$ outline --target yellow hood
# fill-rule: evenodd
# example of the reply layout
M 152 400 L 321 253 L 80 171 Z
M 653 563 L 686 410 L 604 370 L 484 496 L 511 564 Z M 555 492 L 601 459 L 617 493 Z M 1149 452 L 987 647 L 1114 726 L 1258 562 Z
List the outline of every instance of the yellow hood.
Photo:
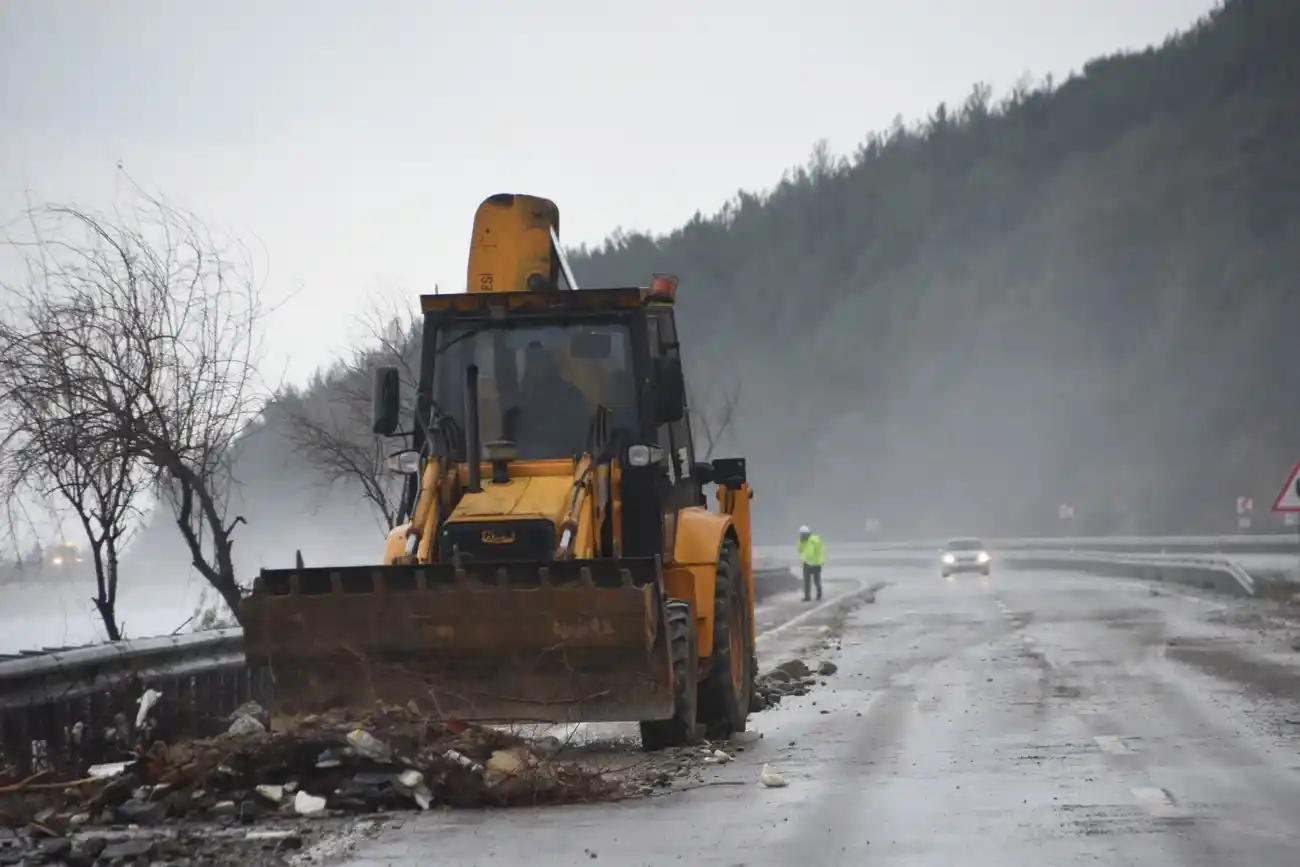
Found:
M 507 519 L 544 518 L 557 522 L 564 516 L 573 488 L 573 477 L 568 475 L 534 476 L 512 478 L 508 484 L 498 485 L 485 480 L 482 492 L 464 494 L 449 518 L 450 522 L 478 522 L 495 518 Z

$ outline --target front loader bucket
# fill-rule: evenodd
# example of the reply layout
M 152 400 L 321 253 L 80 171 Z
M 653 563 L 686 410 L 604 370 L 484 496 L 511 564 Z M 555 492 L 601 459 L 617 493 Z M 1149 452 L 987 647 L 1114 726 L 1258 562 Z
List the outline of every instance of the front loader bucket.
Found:
M 659 562 L 652 559 L 554 561 L 547 563 L 476 563 L 459 568 L 441 564 L 264 570 L 241 607 L 247 663 L 271 668 L 276 710 L 291 714 L 345 707 L 373 709 L 377 703 L 406 706 L 412 702 L 431 717 L 491 722 L 528 721 L 560 723 L 667 719 L 673 715 L 672 674 L 659 589 Z

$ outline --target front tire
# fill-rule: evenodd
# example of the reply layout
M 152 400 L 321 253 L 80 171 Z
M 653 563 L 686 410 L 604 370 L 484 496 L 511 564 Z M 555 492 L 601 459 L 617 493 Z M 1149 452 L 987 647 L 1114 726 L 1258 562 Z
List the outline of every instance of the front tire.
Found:
M 671 719 L 639 722 L 643 749 L 653 751 L 669 747 L 688 745 L 697 742 L 698 674 L 698 644 L 693 613 L 689 602 L 672 599 L 665 604 L 666 633 L 669 643 L 674 685 L 674 713 Z
M 708 677 L 700 687 L 699 704 L 701 719 L 710 738 L 720 739 L 745 730 L 757 670 L 756 655 L 751 638 L 750 607 L 736 543 L 728 538 L 720 549 L 716 575 L 713 634 L 713 650 Z

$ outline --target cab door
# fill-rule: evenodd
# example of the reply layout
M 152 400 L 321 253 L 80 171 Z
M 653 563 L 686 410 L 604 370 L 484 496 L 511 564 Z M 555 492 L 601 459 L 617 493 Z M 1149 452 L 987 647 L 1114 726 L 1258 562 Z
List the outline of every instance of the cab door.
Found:
M 677 421 L 657 425 L 658 446 L 664 451 L 663 494 L 662 498 L 665 560 L 671 560 L 675 546 L 677 520 L 680 509 L 697 505 L 701 500 L 702 488 L 693 474 L 694 454 L 689 421 L 689 407 L 683 407 L 682 417 Z M 662 357 L 680 358 L 675 322 L 671 308 L 650 309 L 647 317 L 651 359 Z

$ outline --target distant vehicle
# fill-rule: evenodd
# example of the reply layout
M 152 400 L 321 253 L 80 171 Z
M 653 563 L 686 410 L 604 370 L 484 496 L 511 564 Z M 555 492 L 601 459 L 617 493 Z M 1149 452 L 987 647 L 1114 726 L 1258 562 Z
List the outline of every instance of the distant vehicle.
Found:
M 991 556 L 980 539 L 968 537 L 952 538 L 947 542 L 941 555 L 942 577 L 947 578 L 956 572 L 978 571 L 987 577 L 990 573 Z
M 80 549 L 72 543 L 62 542 L 46 549 L 45 556 L 46 565 L 61 569 L 69 569 L 82 562 L 83 558 Z

